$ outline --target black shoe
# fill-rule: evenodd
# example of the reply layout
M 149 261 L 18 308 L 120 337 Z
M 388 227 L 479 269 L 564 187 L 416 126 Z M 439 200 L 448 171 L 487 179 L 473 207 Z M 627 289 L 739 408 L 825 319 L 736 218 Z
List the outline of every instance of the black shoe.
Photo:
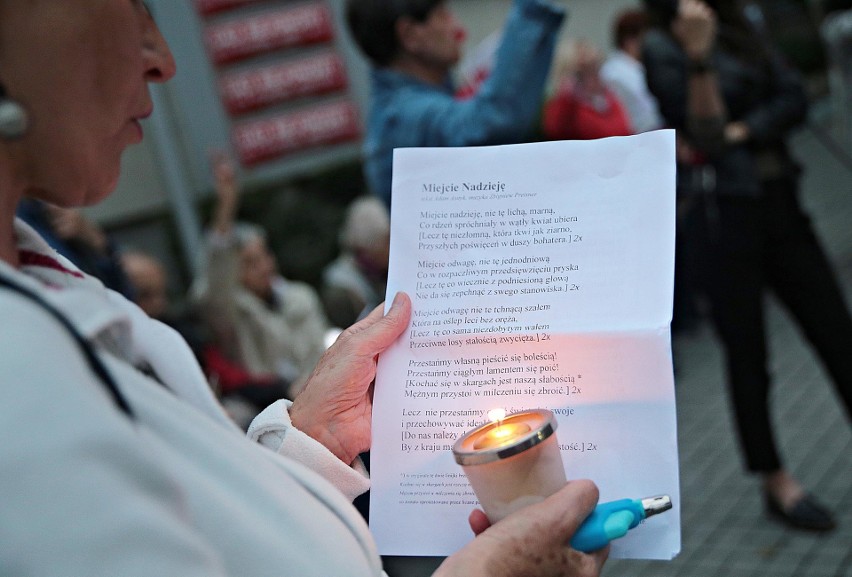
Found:
M 795 529 L 823 532 L 832 530 L 836 527 L 836 523 L 831 512 L 821 505 L 811 495 L 805 495 L 789 508 L 785 509 L 769 494 L 765 492 L 765 498 L 767 513 L 772 517 Z

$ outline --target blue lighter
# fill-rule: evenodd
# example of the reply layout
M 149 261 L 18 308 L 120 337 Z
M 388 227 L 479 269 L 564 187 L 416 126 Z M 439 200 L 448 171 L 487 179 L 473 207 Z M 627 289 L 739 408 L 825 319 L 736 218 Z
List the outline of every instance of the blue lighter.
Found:
M 670 496 L 665 495 L 641 499 L 623 499 L 599 504 L 583 523 L 569 542 L 574 549 L 584 552 L 590 552 L 603 548 L 611 541 L 627 534 L 628 530 L 635 528 L 640 522 L 648 517 L 664 512 L 672 508 Z

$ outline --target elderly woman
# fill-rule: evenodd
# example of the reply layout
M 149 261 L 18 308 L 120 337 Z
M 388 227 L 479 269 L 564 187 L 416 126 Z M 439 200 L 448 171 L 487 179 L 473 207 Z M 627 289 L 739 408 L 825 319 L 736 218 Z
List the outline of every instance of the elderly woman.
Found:
M 410 317 L 410 299 L 400 294 L 384 316 L 380 309 L 345 332 L 323 357 L 296 403 L 276 403 L 256 420 L 251 433 L 260 443 L 247 439 L 226 417 L 211 394 L 185 343 L 172 331 L 50 250 L 40 237 L 14 217 L 15 206 L 25 195 L 70 208 L 98 202 L 110 192 L 119 176 L 121 151 L 142 139 L 141 121 L 152 111 L 147 83 L 167 81 L 175 72 L 171 54 L 142 1 L 133 0 L 0 0 L 0 319 L 0 439 L 0 493 L 4 498 L 0 544 L 0 575 L 247 576 L 281 574 L 305 576 L 381 575 L 380 561 L 367 528 L 347 499 L 367 487 L 354 458 L 370 444 L 371 390 L 376 358 L 405 328 Z M 586 556 L 565 545 L 598 496 L 590 482 L 573 482 L 548 500 L 487 528 L 481 512 L 473 513 L 470 526 L 481 535 L 439 567 L 438 575 L 597 575 L 607 552 Z

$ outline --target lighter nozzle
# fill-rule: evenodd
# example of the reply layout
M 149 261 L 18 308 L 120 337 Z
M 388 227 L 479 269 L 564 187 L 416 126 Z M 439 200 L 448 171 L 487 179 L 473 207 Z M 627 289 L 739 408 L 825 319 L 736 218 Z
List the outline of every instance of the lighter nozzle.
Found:
M 673 507 L 671 499 L 668 495 L 662 495 L 660 496 L 650 497 L 641 500 L 642 505 L 645 512 L 646 518 L 667 511 Z

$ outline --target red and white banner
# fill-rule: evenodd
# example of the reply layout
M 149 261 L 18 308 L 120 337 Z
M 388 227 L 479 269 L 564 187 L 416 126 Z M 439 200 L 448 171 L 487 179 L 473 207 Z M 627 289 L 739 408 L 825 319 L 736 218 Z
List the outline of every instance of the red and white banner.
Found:
M 260 0 L 195 0 L 196 9 L 200 14 L 205 15 L 212 14 L 218 12 L 257 2 Z
M 333 15 L 327 5 L 321 1 L 309 4 L 303 4 L 296 7 L 273 11 L 245 18 L 207 26 L 204 33 L 206 47 L 214 63 L 222 64 L 277 49 L 329 41 L 334 37 Z
M 456 96 L 461 99 L 468 99 L 475 95 L 484 81 L 491 73 L 499 46 L 502 40 L 502 29 L 493 32 L 471 50 L 467 51 L 458 67 Z
M 330 144 L 355 139 L 361 134 L 357 108 L 353 103 L 346 101 L 320 105 L 270 118 L 237 124 L 232 131 L 233 143 L 243 165 L 248 166 L 298 150 L 325 144 Z
M 332 51 L 318 55 L 247 71 L 223 74 L 220 81 L 220 91 L 224 105 L 230 114 L 234 115 L 298 97 L 321 94 L 343 89 L 347 86 L 347 78 L 345 66 L 340 56 Z

